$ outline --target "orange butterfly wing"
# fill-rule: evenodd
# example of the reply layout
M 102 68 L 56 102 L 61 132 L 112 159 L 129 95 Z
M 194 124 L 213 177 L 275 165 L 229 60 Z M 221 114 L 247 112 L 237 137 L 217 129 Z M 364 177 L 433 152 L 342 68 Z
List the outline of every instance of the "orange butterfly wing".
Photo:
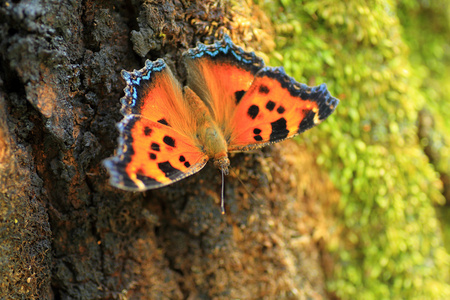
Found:
M 125 116 L 131 114 L 135 114 L 140 115 L 150 120 L 173 127 L 177 131 L 184 131 L 190 127 L 190 121 L 191 111 L 188 103 L 184 100 L 182 87 L 162 58 L 155 61 L 146 60 L 144 68 L 132 72 L 122 71 L 122 76 L 128 84 L 124 90 L 125 95 L 121 100 L 122 106 L 121 113 Z
M 294 136 L 318 124 L 329 116 L 335 109 L 339 101 L 330 95 L 325 85 L 311 88 L 297 82 L 292 78 L 286 75 L 282 68 L 264 67 L 264 62 L 252 52 L 247 52 L 232 43 L 230 37 L 226 35 L 224 39 L 211 45 L 198 44 L 196 48 L 190 49 L 184 53 L 184 57 L 188 72 L 188 84 L 206 104 L 209 108 L 214 119 L 221 129 L 228 145 L 228 151 L 243 151 L 283 140 Z
M 233 44 L 229 36 L 225 35 L 224 39 L 211 45 L 198 44 L 196 48 L 190 49 L 183 54 L 184 59 L 188 73 L 188 85 L 205 103 L 209 109 L 213 118 L 223 133 L 226 140 L 231 134 L 231 125 L 232 119 L 236 106 L 250 87 L 258 71 L 264 66 L 264 62 L 252 52 L 247 52 Z
M 324 84 L 312 88 L 297 82 L 286 74 L 282 68 L 265 67 L 257 73 L 251 87 L 245 94 L 236 108 L 232 121 L 232 134 L 228 142 L 228 151 L 242 151 L 260 147 L 292 137 L 309 129 L 326 119 L 335 109 L 339 102 L 336 98 L 332 97 Z
M 117 125 L 120 133 L 118 153 L 113 157 L 105 160 L 104 164 L 111 174 L 110 183 L 117 187 L 128 190 L 144 190 L 161 187 L 182 179 L 200 170 L 206 163 L 208 159 L 207 155 L 197 147 L 192 137 L 195 133 L 191 123 L 192 113 L 188 104 L 183 98 L 183 92 L 180 86 L 162 59 L 152 62 L 148 61 L 143 69 L 132 72 L 121 72 L 126 81 L 125 96 L 121 100 L 123 105 L 121 111 L 125 118 Z

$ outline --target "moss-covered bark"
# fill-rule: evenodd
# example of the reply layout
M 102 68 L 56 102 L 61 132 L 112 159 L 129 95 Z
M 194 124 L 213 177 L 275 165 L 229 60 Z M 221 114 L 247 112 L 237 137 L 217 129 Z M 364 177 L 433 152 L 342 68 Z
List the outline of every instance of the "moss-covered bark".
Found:
M 319 163 L 330 172 L 332 180 L 342 193 L 336 212 L 337 222 L 341 239 L 329 241 L 328 246 L 335 254 L 335 267 L 328 283 L 329 289 L 342 299 L 446 299 L 450 297 L 449 272 L 449 256 L 443 246 L 442 236 L 434 205 L 442 205 L 445 200 L 440 190 L 446 179 L 436 173 L 448 174 L 448 142 L 443 142 L 449 135 L 448 118 L 442 117 L 448 114 L 448 72 L 448 33 L 449 7 L 447 1 L 424 2 L 418 1 L 400 1 L 400 9 L 390 1 L 347 1 L 339 2 L 326 0 L 310 1 L 286 1 L 265 6 L 275 23 L 277 50 L 272 56 L 272 64 L 284 64 L 289 73 L 314 83 L 326 82 L 333 93 L 342 99 L 338 111 L 322 127 L 318 138 L 311 136 L 310 148 L 320 152 Z M 438 120 L 442 120 L 434 137 L 424 137 L 424 125 L 418 112 L 425 108 Z M 439 162 L 423 152 L 424 142 L 431 142 L 433 154 L 439 154 Z M 412 51 L 422 51 L 411 56 L 402 34 L 407 32 L 408 42 L 413 42 Z M 440 75 L 434 80 L 428 76 L 432 73 Z M 398 14 L 402 16 L 403 24 L 399 23 Z M 426 66 L 419 61 L 431 63 Z M 329 143 L 322 143 L 325 137 Z

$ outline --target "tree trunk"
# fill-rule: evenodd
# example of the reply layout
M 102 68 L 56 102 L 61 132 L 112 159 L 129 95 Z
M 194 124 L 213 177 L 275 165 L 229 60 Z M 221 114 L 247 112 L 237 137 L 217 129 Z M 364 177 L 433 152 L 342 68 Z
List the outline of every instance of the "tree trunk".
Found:
M 220 6 L 208 1 L 62 1 L 39 0 L 3 2 L 0 9 L 0 183 L 1 235 L 0 298 L 53 299 L 273 299 L 326 298 L 320 243 L 328 234 L 326 218 L 321 206 L 330 204 L 337 195 L 326 176 L 319 171 L 311 155 L 291 141 L 253 153 L 231 156 L 233 172 L 226 180 L 227 215 L 221 215 L 219 206 L 221 183 L 220 173 L 210 164 L 199 173 L 171 186 L 143 193 L 125 192 L 110 186 L 101 161 L 114 153 L 118 133 L 114 125 L 121 119 L 119 99 L 125 86 L 119 71 L 142 68 L 145 58 L 165 57 L 175 67 L 182 52 L 197 41 L 213 40 L 215 34 L 231 29 L 233 11 L 226 2 Z M 178 75 L 183 78 L 185 71 L 178 67 Z M 233 33 L 242 37 L 243 32 L 236 29 Z

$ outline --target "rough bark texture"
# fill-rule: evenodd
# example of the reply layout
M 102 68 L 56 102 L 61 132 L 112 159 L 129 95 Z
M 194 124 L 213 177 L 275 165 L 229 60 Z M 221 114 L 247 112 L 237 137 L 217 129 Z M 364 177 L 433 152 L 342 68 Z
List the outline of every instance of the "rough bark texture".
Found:
M 233 17 L 228 6 L 216 6 L 207 1 L 69 1 L 31 0 L 0 3 L 0 252 L 0 298 L 24 299 L 256 299 L 326 298 L 319 242 L 328 235 L 322 205 L 329 205 L 337 196 L 326 177 L 318 171 L 313 159 L 292 141 L 252 154 L 239 154 L 231 158 L 235 173 L 227 178 L 226 189 L 228 214 L 222 217 L 219 206 L 220 175 L 211 164 L 198 174 L 166 188 L 145 193 L 124 192 L 111 187 L 101 161 L 112 154 L 116 146 L 117 132 L 114 125 L 121 119 L 119 99 L 125 85 L 120 76 L 120 69 L 141 69 L 145 58 L 165 57 L 183 79 L 184 72 L 177 62 L 180 53 L 198 40 L 205 41 L 230 28 Z

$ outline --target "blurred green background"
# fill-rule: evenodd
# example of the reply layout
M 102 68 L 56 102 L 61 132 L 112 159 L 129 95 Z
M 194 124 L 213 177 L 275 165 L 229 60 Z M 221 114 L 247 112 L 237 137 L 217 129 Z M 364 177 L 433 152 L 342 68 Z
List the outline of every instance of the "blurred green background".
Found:
M 334 256 L 335 268 L 328 281 L 329 291 L 343 299 L 450 299 L 450 256 L 450 201 L 449 197 L 450 149 L 450 0 L 418 1 L 340 1 L 328 0 L 306 1 L 281 0 L 257 2 L 272 19 L 275 29 L 276 51 L 271 54 L 270 66 L 283 65 L 288 73 L 299 81 L 313 85 L 327 83 L 330 92 L 342 101 L 335 113 L 315 131 L 304 134 L 301 140 L 318 153 L 318 162 L 329 174 L 336 187 L 341 191 L 340 203 L 335 209 L 337 238 L 328 242 L 328 248 Z

